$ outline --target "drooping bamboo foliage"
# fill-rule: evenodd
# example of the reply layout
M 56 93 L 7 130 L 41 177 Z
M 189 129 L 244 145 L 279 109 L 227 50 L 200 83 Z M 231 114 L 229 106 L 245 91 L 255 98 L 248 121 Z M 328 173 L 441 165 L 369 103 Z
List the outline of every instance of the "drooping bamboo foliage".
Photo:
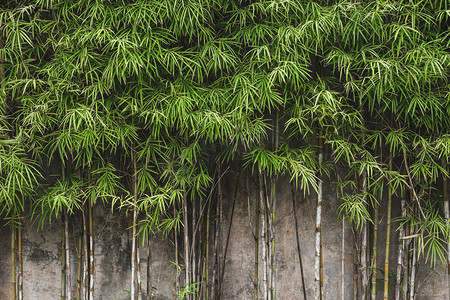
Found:
M 403 245 L 398 245 L 396 292 L 414 298 L 417 263 L 422 256 L 433 265 L 439 260 L 446 261 L 445 243 L 449 244 L 447 184 L 448 170 L 440 163 L 450 157 L 449 85 L 448 0 L 383 2 L 315 1 L 151 0 L 131 1 L 6 0 L 0 4 L 0 73 L 1 95 L 0 137 L 0 212 L 11 221 L 12 296 L 22 298 L 21 228 L 17 220 L 28 208 L 41 229 L 47 220 L 62 217 L 62 277 L 61 296 L 71 299 L 69 226 L 83 228 L 77 283 L 77 298 L 93 300 L 95 283 L 95 210 L 101 206 L 132 211 L 131 274 L 131 298 L 141 294 L 137 238 L 156 232 L 173 237 L 176 295 L 189 299 L 219 299 L 223 292 L 227 245 L 223 247 L 227 194 L 221 182 L 224 164 L 240 164 L 254 173 L 258 194 L 248 196 L 253 214 L 254 255 L 253 296 L 276 300 L 277 274 L 277 208 L 282 198 L 277 198 L 278 177 L 287 176 L 305 192 L 318 192 L 315 261 L 315 297 L 320 300 L 325 289 L 323 275 L 327 271 L 322 252 L 321 205 L 327 205 L 323 183 L 326 176 L 333 177 L 336 170 L 325 160 L 332 151 L 336 167 L 348 171 L 339 198 L 341 215 L 355 230 L 355 298 L 365 298 L 370 291 L 369 271 L 372 266 L 372 299 L 376 290 L 376 262 L 384 258 L 377 250 L 378 194 L 384 184 L 388 185 L 388 208 L 404 196 L 401 190 L 408 190 L 412 195 L 405 207 L 415 207 L 401 216 L 388 216 L 388 228 L 398 222 Z M 50 179 L 60 160 L 71 166 L 65 175 L 52 181 L 39 178 L 44 170 Z M 316 154 L 310 142 L 319 131 L 324 144 Z M 385 299 L 388 293 L 390 265 L 384 269 Z M 393 159 L 377 159 L 381 151 L 389 149 Z M 147 297 L 152 295 L 152 283 L 148 278 Z M 388 264 L 389 236 L 384 257 Z M 77 214 L 82 214 L 82 221 L 74 221 Z

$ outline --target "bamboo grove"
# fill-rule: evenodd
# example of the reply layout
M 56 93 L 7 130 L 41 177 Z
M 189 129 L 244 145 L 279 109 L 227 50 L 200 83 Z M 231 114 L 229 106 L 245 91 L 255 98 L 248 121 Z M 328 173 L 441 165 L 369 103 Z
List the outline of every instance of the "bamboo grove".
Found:
M 233 0 L 22 0 L 5 0 L 0 5 L 0 80 L 1 84 L 0 153 L 0 206 L 11 233 L 12 299 L 27 299 L 23 292 L 22 219 L 31 217 L 43 231 L 49 221 L 61 223 L 61 299 L 95 300 L 95 208 L 101 206 L 129 212 L 132 241 L 130 291 L 131 299 L 152 299 L 152 279 L 148 265 L 146 283 L 142 283 L 142 254 L 151 259 L 150 235 L 161 233 L 174 241 L 177 295 L 181 299 L 220 299 L 230 232 L 224 219 L 224 188 L 221 181 L 233 162 L 239 161 L 245 169 L 241 179 L 257 188 L 253 219 L 249 220 L 255 242 L 253 283 L 254 299 L 277 299 L 276 225 L 277 221 L 277 178 L 288 175 L 295 191 L 317 195 L 314 300 L 323 298 L 322 214 L 323 182 L 334 182 L 340 201 L 339 218 L 349 226 L 354 243 L 354 299 L 389 299 L 389 289 L 395 290 L 395 299 L 414 299 L 417 262 L 422 256 L 432 265 L 449 263 L 449 225 L 448 166 L 450 155 L 450 70 L 450 8 L 447 0 L 328 1 L 278 0 L 245 1 Z M 387 222 L 386 249 L 376 248 L 380 222 Z M 400 236 L 398 245 L 391 244 L 390 227 Z M 377 280 L 384 277 L 384 295 L 377 294 Z M 388 208 L 387 219 L 378 219 L 381 205 Z M 401 205 L 401 215 L 390 214 L 394 205 Z M 388 265 L 393 252 L 398 254 L 396 265 Z M 386 262 L 384 271 L 376 268 L 377 260 Z M 70 272 L 71 261 L 77 261 L 78 270 Z M 71 248 L 77 248 L 78 257 L 71 257 Z M 76 229 L 76 238 L 69 234 Z

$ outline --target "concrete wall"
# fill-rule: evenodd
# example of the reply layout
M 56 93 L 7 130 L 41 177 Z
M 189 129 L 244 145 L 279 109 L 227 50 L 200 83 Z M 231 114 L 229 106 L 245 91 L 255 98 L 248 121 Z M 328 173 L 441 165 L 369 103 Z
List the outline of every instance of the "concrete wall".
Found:
M 315 195 L 305 196 L 299 191 L 292 193 L 290 184 L 287 178 L 280 178 L 277 186 L 276 239 L 276 285 L 277 299 L 302 299 L 302 289 L 293 213 L 297 213 L 301 252 L 308 300 L 314 298 L 314 267 Z M 253 294 L 254 241 L 252 231 L 255 199 L 257 195 L 254 182 L 250 177 L 247 190 L 246 171 L 239 176 L 240 169 L 235 167 L 224 178 L 224 216 L 225 224 L 222 239 L 225 242 L 235 191 L 237 187 L 236 205 L 231 228 L 229 245 L 226 260 L 222 299 L 251 299 Z M 127 299 L 127 290 L 129 290 L 131 237 L 129 227 L 131 223 L 131 216 L 120 213 L 111 214 L 109 210 L 99 207 L 95 210 L 97 219 L 95 249 L 96 264 L 95 277 L 95 299 L 115 300 Z M 24 289 L 25 299 L 59 299 L 60 287 L 60 251 L 61 225 L 59 219 L 39 230 L 27 219 L 24 225 L 23 243 Z M 326 183 L 324 189 L 325 194 L 323 208 L 324 299 L 341 299 L 341 276 L 342 222 L 338 222 L 338 204 L 332 184 Z M 158 235 L 151 239 L 152 259 L 151 266 L 155 299 L 176 299 L 174 281 L 176 269 L 171 262 L 174 258 L 173 242 L 169 238 Z M 416 299 L 432 299 L 439 300 L 450 299 L 445 266 L 438 266 L 434 271 L 421 259 L 417 281 L 418 295 Z M 10 229 L 4 225 L 0 231 L 0 299 L 10 299 Z M 345 224 L 345 272 L 344 277 L 345 299 L 352 299 L 353 291 L 353 255 L 352 232 Z M 378 298 L 382 300 L 382 271 L 384 267 L 384 247 L 386 231 L 386 212 L 385 203 L 381 204 L 379 222 L 378 257 L 379 279 Z M 391 264 L 391 274 L 395 277 L 396 244 L 397 236 L 395 224 L 392 229 Z M 75 290 L 76 270 L 76 252 L 74 232 L 71 232 L 72 262 L 72 282 Z M 141 252 L 143 284 L 145 289 L 146 271 L 146 247 Z M 399 216 L 399 203 L 396 199 L 393 204 L 393 216 Z M 80 224 L 79 216 L 71 217 L 71 224 Z M 293 210 L 293 197 L 298 210 Z M 250 223 L 247 206 L 250 202 Z M 391 294 L 394 290 L 392 285 Z

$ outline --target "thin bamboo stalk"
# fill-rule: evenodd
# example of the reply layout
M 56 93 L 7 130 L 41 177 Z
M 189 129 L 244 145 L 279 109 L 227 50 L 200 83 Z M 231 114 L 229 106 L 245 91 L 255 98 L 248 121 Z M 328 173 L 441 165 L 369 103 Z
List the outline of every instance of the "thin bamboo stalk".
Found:
M 222 170 L 222 166 L 219 161 L 218 166 L 219 173 L 220 176 L 217 185 L 218 191 L 218 195 L 219 215 L 217 227 L 218 231 L 218 246 L 217 269 L 217 299 L 220 299 L 221 287 L 222 287 L 221 276 L 222 265 L 223 255 L 223 232 L 222 228 L 223 220 L 223 201 L 222 178 L 223 177 Z
M 296 211 L 297 211 L 296 206 L 296 205 L 294 190 L 293 186 L 291 186 L 291 195 L 293 207 L 293 212 L 295 229 L 296 233 L 297 251 L 299 259 L 299 263 L 301 278 L 302 285 L 303 299 L 306 300 L 307 298 L 305 281 L 304 276 L 304 271 L 302 261 L 299 233 L 298 228 L 298 223 Z
M 85 300 L 89 300 L 89 275 L 88 254 L 89 250 L 88 241 L 88 235 L 86 217 L 85 210 L 85 206 L 83 206 L 82 212 L 83 234 L 83 251 L 84 255 L 83 264 L 83 272 L 82 293 L 83 297 Z
M 389 288 L 388 284 L 389 276 L 389 260 L 390 242 L 391 220 L 392 195 L 392 189 L 390 185 L 388 185 L 388 198 L 387 219 L 386 240 L 385 257 L 384 278 L 384 299 L 387 300 L 389 296 Z M 389 171 L 393 170 L 392 169 L 392 153 L 390 153 L 389 162 Z
M 71 300 L 72 299 L 71 286 L 71 282 L 70 261 L 70 255 L 69 226 L 67 210 L 65 208 L 64 213 L 64 230 L 65 236 L 64 240 L 65 244 L 65 253 L 66 251 L 65 257 L 66 263 L 65 261 L 66 284 L 66 288 L 67 300 Z
M 341 253 L 341 299 L 344 300 L 345 298 L 345 220 L 346 219 L 342 218 L 342 229 L 341 246 L 342 244 Z
M 133 179 L 132 177 L 133 183 L 133 200 L 134 208 L 133 206 L 132 229 L 132 239 L 131 260 L 131 279 L 130 286 L 131 300 L 135 300 L 136 288 L 135 286 L 136 282 L 136 237 L 137 215 L 137 160 L 136 155 L 135 142 L 133 142 L 133 147 L 132 151 L 133 155 Z
M 315 243 L 315 274 L 314 278 L 315 286 L 315 300 L 322 300 L 321 277 L 321 259 L 322 261 L 321 242 L 322 208 L 322 200 L 323 196 L 321 175 L 319 176 L 318 185 L 317 203 L 316 210 L 316 220 Z M 319 164 L 319 168 L 321 168 L 323 160 L 322 145 L 323 145 L 322 134 L 321 132 L 318 139 L 319 152 L 318 157 Z
M 395 296 L 395 300 L 400 300 L 401 282 L 403 266 L 404 247 L 405 245 L 404 241 L 405 233 L 405 229 L 403 225 L 400 228 L 397 249 L 397 254 L 398 252 L 397 259 L 397 266 L 396 279 Z M 405 199 L 401 199 L 401 212 L 402 218 L 406 218 L 406 203 Z
M 152 289 L 152 285 L 151 266 L 151 260 L 152 258 L 151 251 L 150 236 L 148 236 L 147 243 L 147 251 L 148 249 L 147 256 L 147 298 L 148 300 L 152 300 L 153 294 Z
M 378 223 L 378 206 L 379 205 L 375 204 L 374 211 L 374 218 L 373 239 L 373 250 L 372 271 L 372 284 L 371 299 L 374 300 L 376 299 L 376 293 L 377 265 L 377 243 Z M 380 192 L 380 200 L 382 197 L 382 192 Z
M 270 253 L 271 271 L 271 296 L 272 300 L 276 300 L 276 271 L 275 252 L 275 248 L 276 244 L 275 241 L 276 219 L 276 205 L 277 201 L 276 192 L 276 179 L 274 175 L 272 178 L 272 183 L 271 187 L 272 193 L 271 212 L 270 235 L 271 249 Z M 275 152 L 278 148 L 279 144 L 279 113 L 277 110 L 275 120 L 274 148 Z
M 90 200 L 89 202 L 89 254 L 90 252 L 89 259 L 89 300 L 94 300 L 94 287 L 95 289 L 94 280 L 94 227 L 94 207 Z
M 266 227 L 267 211 L 264 196 L 264 178 L 261 170 L 259 170 L 260 197 L 260 203 L 261 207 L 260 209 L 261 213 L 260 218 L 261 216 L 261 232 L 260 234 L 262 250 L 261 248 L 262 255 L 263 267 L 263 299 L 268 299 L 267 276 L 267 254 Z
M 366 300 L 366 295 L 368 288 L 368 266 L 367 259 L 368 237 L 368 223 L 366 219 L 364 219 L 363 222 L 361 234 L 360 260 L 361 268 L 361 281 L 362 285 L 361 290 L 361 299 Z M 364 206 L 367 210 L 366 193 L 367 195 L 367 173 L 363 170 L 362 179 L 362 189 L 364 200 Z M 363 132 L 363 144 L 365 138 Z
M 206 230 L 205 257 L 205 278 L 206 284 L 205 295 L 205 299 L 208 300 L 209 298 L 209 290 L 210 286 L 209 275 L 209 244 L 210 224 L 210 220 L 211 204 L 211 200 L 209 200 L 207 210 L 206 226 Z
M 81 275 L 82 267 L 82 236 L 80 235 L 78 239 L 78 250 L 77 255 L 78 253 L 78 257 L 77 262 L 78 260 L 77 269 L 77 276 L 76 295 L 76 299 L 79 300 L 81 299 L 81 295 L 82 273 Z
M 412 256 L 411 276 L 411 277 L 409 285 L 410 287 L 410 295 L 409 293 L 410 300 L 414 300 L 416 291 L 415 288 L 416 271 L 417 255 L 417 240 L 415 237 L 413 243 Z
M 138 300 L 142 300 L 142 289 L 141 272 L 140 255 L 140 251 L 139 242 L 137 242 L 136 245 L 136 264 L 137 270 L 136 268 L 137 274 L 137 288 Z
M 63 214 L 61 222 L 61 273 L 61 300 L 65 300 L 66 298 L 66 286 L 67 288 L 66 279 L 66 255 L 65 230 L 64 226 L 65 220 L 65 215 Z
M 447 223 L 448 224 L 449 224 L 450 216 L 449 202 L 448 187 L 448 178 L 445 174 L 443 177 L 443 190 L 444 210 L 445 219 Z M 449 293 L 448 294 L 450 298 L 450 237 L 448 241 L 447 239 L 447 280 L 449 289 Z
M 16 300 L 17 299 L 16 288 L 16 251 L 15 247 L 16 237 L 16 229 L 14 223 L 12 223 L 11 228 L 11 298 L 12 300 Z
M 221 273 L 221 282 L 223 282 L 224 275 L 225 271 L 225 265 L 226 267 L 225 260 L 226 262 L 227 252 L 228 248 L 230 239 L 231 231 L 233 220 L 237 195 L 239 185 L 240 175 L 241 175 L 239 172 L 235 186 L 235 189 L 233 202 L 230 215 L 230 220 L 228 226 L 227 236 L 224 251 Z M 248 179 L 247 177 L 246 184 L 246 190 L 248 193 Z
M 196 206 L 196 199 L 193 199 L 192 204 L 192 209 L 191 226 L 193 233 L 192 232 L 191 247 L 191 271 L 192 283 L 198 282 L 197 281 L 197 273 L 196 269 L 197 267 L 197 261 L 196 244 L 197 246 L 196 239 L 197 241 L 195 229 L 196 231 L 196 221 L 197 217 Z
M 359 291 L 358 287 L 359 288 L 358 284 L 359 278 L 358 273 L 359 275 L 359 271 L 358 264 L 359 266 L 358 257 L 358 252 L 359 254 L 358 247 L 358 234 L 354 227 L 355 226 L 352 226 L 353 240 L 353 263 L 354 267 L 353 274 L 353 299 L 356 300 L 358 299 Z
M 253 281 L 254 289 L 254 300 L 258 300 L 259 288 L 259 282 L 258 278 L 259 270 L 259 240 L 260 232 L 259 234 L 260 212 L 260 199 L 264 197 L 262 195 L 261 197 L 262 189 L 262 180 L 260 180 L 260 192 L 259 190 L 260 196 L 256 197 L 255 212 L 255 227 L 254 234 L 255 244 L 254 255 L 255 259 L 254 266 L 254 283 Z
M 179 267 L 179 259 L 178 238 L 176 230 L 176 228 L 174 228 L 174 238 L 175 256 L 175 264 L 177 269 L 176 270 L 176 291 L 177 293 L 180 292 L 180 273 L 178 269 Z M 176 216 L 176 205 L 174 201 L 173 207 L 174 217 Z
M 18 300 L 23 300 L 23 270 L 22 249 L 22 217 L 19 224 L 18 223 L 17 232 L 17 245 L 18 265 Z
M 215 231 L 213 259 L 213 263 L 214 265 L 212 277 L 213 282 L 211 288 L 211 295 L 212 299 L 217 299 L 217 287 L 216 289 L 218 270 L 218 254 L 219 248 L 218 250 L 219 234 L 219 228 L 220 224 L 219 220 L 220 216 L 220 207 L 219 203 L 217 203 L 216 204 L 215 226 Z M 218 201 L 219 202 L 220 202 L 220 196 Z M 218 185 L 220 182 L 220 177 L 219 180 Z
M 184 234 L 184 252 L 185 274 L 185 285 L 186 287 L 190 285 L 191 284 L 190 275 L 190 267 L 189 244 L 190 246 L 189 239 L 189 229 L 188 216 L 187 199 L 186 194 L 187 193 L 183 192 L 183 212 Z M 188 293 L 187 297 L 189 300 L 191 298 L 189 294 Z

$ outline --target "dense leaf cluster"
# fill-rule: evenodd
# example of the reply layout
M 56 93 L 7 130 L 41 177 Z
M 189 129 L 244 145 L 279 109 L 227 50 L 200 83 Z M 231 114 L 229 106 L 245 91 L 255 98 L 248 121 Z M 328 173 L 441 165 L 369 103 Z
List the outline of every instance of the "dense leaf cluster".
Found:
M 424 246 L 433 244 L 443 259 L 441 247 L 448 232 L 448 222 L 439 217 L 442 206 L 441 192 L 435 190 L 449 173 L 447 165 L 450 155 L 450 72 L 450 8 L 447 0 L 338 1 L 267 0 L 263 1 L 205 0 L 83 0 L 77 1 L 37 0 L 9 1 L 0 3 L 1 114 L 0 123 L 0 204 L 5 216 L 15 216 L 30 202 L 36 216 L 52 216 L 65 207 L 72 211 L 80 208 L 84 202 L 101 200 L 116 209 L 137 205 L 143 213 L 143 228 L 181 228 L 179 202 L 207 196 L 217 176 L 216 163 L 243 159 L 246 167 L 271 175 L 287 174 L 305 190 L 316 187 L 319 174 L 337 173 L 341 179 L 342 214 L 359 225 L 363 219 L 370 219 L 370 208 L 380 201 L 377 191 L 388 184 L 399 197 L 410 197 L 410 203 L 418 207 L 407 220 L 418 223 Z M 70 174 L 49 186 L 38 186 L 40 175 L 48 166 L 63 163 Z M 326 163 L 319 165 L 315 154 L 313 138 L 319 135 L 324 138 L 329 155 Z M 131 177 L 137 176 L 138 202 L 133 203 Z M 137 158 L 137 173 L 133 175 L 132 156 Z M 389 155 L 393 160 L 392 170 L 387 165 Z M 360 192 L 364 184 L 367 195 Z

